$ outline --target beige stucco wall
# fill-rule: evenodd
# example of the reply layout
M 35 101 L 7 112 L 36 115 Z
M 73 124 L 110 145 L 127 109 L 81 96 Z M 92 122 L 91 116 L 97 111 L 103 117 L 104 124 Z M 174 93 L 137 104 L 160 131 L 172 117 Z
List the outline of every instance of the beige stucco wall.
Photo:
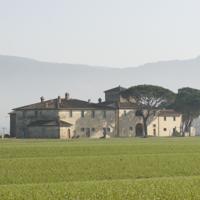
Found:
M 58 111 L 56 110 L 38 110 L 36 116 L 36 112 L 32 110 L 28 110 L 26 111 L 15 111 L 16 115 L 16 137 L 19 138 L 30 137 L 29 135 L 29 131 L 31 131 L 30 133 L 30 135 L 33 135 L 33 130 L 32 132 L 31 129 L 28 129 L 27 125 L 37 120 L 53 120 L 58 118 Z M 34 137 L 40 137 L 41 133 L 38 129 L 37 132 L 34 133 Z M 24 114 L 22 113 L 24 112 Z
M 136 111 L 137 110 L 131 109 L 120 109 L 119 112 L 119 136 L 124 137 L 134 137 L 136 134 L 136 126 L 138 123 L 142 123 L 142 118 L 135 115 Z
M 165 121 L 163 116 L 154 116 L 150 118 L 149 119 L 147 123 L 148 123 L 148 135 L 151 136 L 172 136 L 173 132 L 173 129 L 176 128 L 176 132 L 180 132 L 181 123 L 182 119 L 181 114 L 180 116 L 176 116 L 176 120 L 174 122 L 174 117 L 172 116 L 166 116 L 166 121 Z M 137 116 L 135 115 L 136 111 L 137 110 L 131 109 L 120 109 L 119 112 L 119 136 L 124 137 L 134 137 L 136 134 L 136 128 L 137 124 L 143 124 L 143 122 L 142 117 Z M 132 130 L 130 130 L 130 127 L 132 127 Z M 164 130 L 166 127 L 166 131 Z M 155 133 L 154 131 L 155 128 Z
M 73 115 L 74 116 L 70 117 L 70 110 L 37 110 L 37 116 L 35 111 L 26 111 L 23 115 L 23 111 L 16 111 L 16 134 L 17 138 L 59 138 L 66 139 L 70 137 L 80 136 L 81 137 L 86 137 L 86 133 L 89 129 L 90 133 L 90 137 L 97 138 L 102 137 L 104 129 L 106 130 L 108 136 L 111 137 L 119 136 L 122 137 L 134 137 L 136 134 L 136 124 L 143 124 L 142 118 L 135 115 L 136 110 L 132 109 L 120 109 L 119 111 L 115 110 L 106 110 L 106 117 L 104 117 L 104 110 L 95 110 L 95 116 L 93 119 L 92 114 L 93 110 L 84 110 L 84 117 L 81 116 L 81 110 L 73 110 Z M 154 117 L 150 119 L 148 127 L 148 132 L 150 136 L 154 136 L 154 128 L 155 130 L 155 136 L 172 136 L 173 131 L 174 127 L 180 133 L 181 120 L 181 116 L 177 116 L 175 121 L 173 120 L 173 116 L 167 116 L 167 120 L 165 122 L 164 117 L 159 117 Z M 34 121 L 39 120 L 57 120 L 58 118 L 71 124 L 71 127 L 60 127 L 60 129 L 54 127 L 28 127 L 27 125 Z M 165 127 L 167 130 L 163 131 Z
M 182 119 L 181 114 L 180 116 L 176 116 L 176 120 L 174 122 L 174 117 L 172 116 L 166 116 L 166 121 L 164 120 L 164 116 L 162 116 L 154 117 L 154 118 L 150 123 L 148 126 L 148 134 L 151 136 L 171 136 L 173 135 L 173 129 L 176 128 L 176 131 L 179 132 L 180 132 L 181 123 Z M 154 128 L 155 130 L 155 135 L 154 134 Z M 164 130 L 165 129 L 167 130 Z
M 60 127 L 60 131 L 59 129 L 60 133 L 60 139 L 70 139 L 72 137 L 71 134 L 71 129 L 67 127 Z
M 73 125 L 69 128 L 71 132 L 71 137 L 76 136 L 86 137 L 86 132 L 90 130 L 90 137 L 98 138 L 103 136 L 103 128 L 106 128 L 107 132 L 107 134 L 111 137 L 115 136 L 115 111 L 113 110 L 107 110 L 106 113 L 106 118 L 104 118 L 104 110 L 95 110 L 95 116 L 93 119 L 92 114 L 92 110 L 84 110 L 84 117 L 81 116 L 81 110 L 73 110 L 73 115 L 74 116 L 70 117 L 70 111 L 68 110 L 64 110 L 59 112 L 59 115 L 60 119 L 69 123 Z

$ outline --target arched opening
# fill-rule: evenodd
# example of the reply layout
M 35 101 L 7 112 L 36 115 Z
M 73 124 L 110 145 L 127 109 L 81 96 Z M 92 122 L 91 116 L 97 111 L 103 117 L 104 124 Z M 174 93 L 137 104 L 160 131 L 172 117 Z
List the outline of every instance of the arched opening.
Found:
M 140 123 L 136 125 L 136 137 L 140 137 L 143 136 L 143 125 Z

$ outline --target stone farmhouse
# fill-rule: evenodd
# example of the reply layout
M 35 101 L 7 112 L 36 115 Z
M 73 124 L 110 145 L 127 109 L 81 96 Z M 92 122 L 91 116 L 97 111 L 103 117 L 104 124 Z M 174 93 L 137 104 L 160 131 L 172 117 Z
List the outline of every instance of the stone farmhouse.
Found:
M 70 98 L 69 94 L 66 92 L 64 99 L 59 96 L 55 99 L 49 100 L 45 100 L 41 97 L 40 102 L 33 104 L 13 109 L 13 110 L 10 114 L 10 131 L 11 137 L 22 138 L 56 138 L 65 139 L 83 137 L 90 137 L 94 138 L 107 137 L 128 137 L 143 136 L 143 122 L 136 105 L 127 101 L 121 97 L 120 92 L 126 89 L 120 86 L 115 88 L 105 91 L 105 99 L 104 103 L 99 97 L 98 103 L 92 103 L 90 100 L 86 101 Z M 182 119 L 181 115 L 172 110 L 157 110 L 152 118 L 148 121 L 148 132 L 149 136 L 172 136 L 175 131 L 180 132 L 180 128 Z

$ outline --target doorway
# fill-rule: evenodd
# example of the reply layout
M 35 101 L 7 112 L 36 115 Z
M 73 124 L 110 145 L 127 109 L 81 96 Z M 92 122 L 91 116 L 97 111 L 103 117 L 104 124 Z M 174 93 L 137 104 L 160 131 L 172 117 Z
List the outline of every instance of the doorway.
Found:
M 140 123 L 136 125 L 136 137 L 142 137 L 143 135 L 143 125 Z
M 71 136 L 71 131 L 72 130 L 68 129 L 68 137 L 70 140 Z
M 86 137 L 90 137 L 90 128 L 86 128 Z
M 107 133 L 107 129 L 105 128 L 103 128 L 103 138 L 106 138 Z

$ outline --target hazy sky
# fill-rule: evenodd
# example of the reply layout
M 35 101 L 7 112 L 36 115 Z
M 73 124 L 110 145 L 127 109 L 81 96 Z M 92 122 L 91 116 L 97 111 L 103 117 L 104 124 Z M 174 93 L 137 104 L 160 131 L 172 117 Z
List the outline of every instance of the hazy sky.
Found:
M 46 61 L 102 65 L 115 66 L 133 66 L 144 63 L 161 60 L 180 59 L 194 57 L 200 54 L 200 28 L 199 24 L 200 16 L 200 0 L 0 0 L 0 54 L 14 55 L 28 57 Z

